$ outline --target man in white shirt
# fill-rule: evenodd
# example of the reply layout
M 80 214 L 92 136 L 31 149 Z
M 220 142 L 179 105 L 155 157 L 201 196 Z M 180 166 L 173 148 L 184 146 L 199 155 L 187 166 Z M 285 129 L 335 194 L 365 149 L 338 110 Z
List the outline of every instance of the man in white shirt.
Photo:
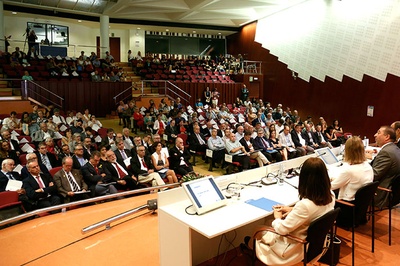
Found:
M 53 120 L 53 122 L 57 125 L 62 124 L 66 124 L 66 119 L 62 116 L 60 114 L 60 110 L 56 108 L 55 110 L 54 108 L 54 115 L 52 116 Z
M 288 159 L 291 159 L 300 156 L 300 152 L 299 152 L 295 149 L 295 145 L 292 139 L 290 132 L 289 126 L 285 125 L 282 133 L 279 134 L 279 139 L 283 147 L 287 149 L 288 157 Z
M 217 135 L 218 132 L 217 129 L 212 129 L 212 131 L 211 135 L 207 141 L 208 148 L 213 151 L 213 155 L 212 159 L 213 163 L 212 167 L 219 167 L 214 164 L 219 164 L 223 162 L 225 153 L 225 143 L 222 139 L 222 138 Z
M 244 146 L 243 147 L 237 139 L 235 134 L 230 134 L 230 140 L 226 142 L 226 149 L 231 156 L 232 154 L 232 161 L 237 162 L 239 162 L 242 166 L 243 170 L 249 169 L 250 165 L 250 153 L 247 152 Z

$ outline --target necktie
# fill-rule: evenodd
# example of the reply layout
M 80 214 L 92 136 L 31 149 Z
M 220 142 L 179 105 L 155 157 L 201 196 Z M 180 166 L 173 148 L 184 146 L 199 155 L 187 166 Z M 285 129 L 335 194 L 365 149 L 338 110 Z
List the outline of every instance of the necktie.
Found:
M 6 174 L 10 180 L 15 180 L 15 179 L 12 175 L 11 173 L 8 173 Z
M 42 162 L 47 168 L 49 170 L 52 168 L 51 165 L 50 165 L 48 160 L 47 159 L 46 155 L 43 155 L 42 153 Z
M 39 185 L 39 187 L 43 189 L 44 187 L 44 185 L 40 178 L 40 176 L 37 176 L 36 178 Z
M 124 150 L 120 150 L 121 154 L 123 159 L 125 160 L 127 157 Z
M 197 137 L 199 141 L 200 145 L 204 145 L 205 143 L 203 139 L 201 138 L 200 134 L 196 134 Z
M 269 148 L 267 142 L 263 137 L 262 140 L 262 141 L 265 148 L 268 149 Z
M 75 192 L 79 191 L 79 187 L 78 186 L 75 182 L 73 178 L 69 172 L 67 175 L 67 179 L 68 178 L 70 184 L 72 185 L 73 192 Z
M 117 163 L 114 163 L 114 165 L 115 165 L 120 179 L 122 179 L 125 175 L 124 171 L 121 169 Z
M 94 167 L 97 174 L 99 174 L 99 171 L 97 166 Z
M 322 142 L 322 137 L 320 132 L 318 132 L 318 137 L 320 142 Z
M 142 158 L 142 162 L 143 166 L 144 167 L 148 169 L 148 168 L 144 160 L 144 158 Z

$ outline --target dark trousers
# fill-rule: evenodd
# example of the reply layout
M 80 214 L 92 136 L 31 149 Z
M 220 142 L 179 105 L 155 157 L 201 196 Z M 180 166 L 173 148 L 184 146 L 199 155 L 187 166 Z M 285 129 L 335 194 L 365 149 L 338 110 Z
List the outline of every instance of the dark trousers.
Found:
M 234 155 L 232 159 L 232 161 L 237 162 L 239 162 L 242 166 L 243 170 L 249 169 L 250 167 L 250 156 L 244 155 Z

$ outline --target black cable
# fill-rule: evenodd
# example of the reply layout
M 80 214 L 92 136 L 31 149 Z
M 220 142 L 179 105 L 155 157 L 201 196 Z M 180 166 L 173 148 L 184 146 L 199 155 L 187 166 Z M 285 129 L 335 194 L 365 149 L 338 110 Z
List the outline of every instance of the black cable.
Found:
M 197 215 L 197 212 L 193 213 L 189 213 L 187 210 L 191 207 L 193 206 L 193 204 L 188 206 L 185 208 L 185 210 L 186 214 L 191 215 Z
M 223 234 L 220 239 L 220 241 L 218 245 L 217 253 L 216 258 L 217 256 L 217 259 L 214 265 L 217 265 L 218 263 L 219 258 L 219 254 L 222 242 L 223 236 Z
M 229 244 L 226 249 L 224 256 L 221 262 L 221 265 L 225 265 L 223 263 L 229 250 L 230 245 L 233 249 L 237 250 L 236 249 L 236 248 L 233 244 L 233 242 L 236 238 L 237 237 L 237 233 L 235 229 L 233 232 L 234 232 L 234 236 L 232 240 L 228 240 L 227 235 L 225 234 L 223 235 L 225 239 Z M 236 253 L 236 257 L 238 256 Z M 230 262 L 232 260 L 231 258 Z

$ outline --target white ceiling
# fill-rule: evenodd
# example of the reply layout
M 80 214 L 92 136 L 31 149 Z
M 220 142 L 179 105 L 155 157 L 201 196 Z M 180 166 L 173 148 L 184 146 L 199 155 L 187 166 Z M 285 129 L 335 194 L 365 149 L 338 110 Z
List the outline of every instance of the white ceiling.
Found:
M 106 15 L 113 19 L 120 19 L 141 20 L 172 23 L 191 24 L 198 25 L 199 29 L 209 26 L 238 28 L 243 25 L 291 7 L 309 0 L 3 0 L 4 4 L 26 7 L 59 11 L 70 13 L 95 16 Z M 194 28 L 197 26 L 189 25 L 187 28 Z M 160 27 L 160 31 L 165 30 L 165 27 Z

